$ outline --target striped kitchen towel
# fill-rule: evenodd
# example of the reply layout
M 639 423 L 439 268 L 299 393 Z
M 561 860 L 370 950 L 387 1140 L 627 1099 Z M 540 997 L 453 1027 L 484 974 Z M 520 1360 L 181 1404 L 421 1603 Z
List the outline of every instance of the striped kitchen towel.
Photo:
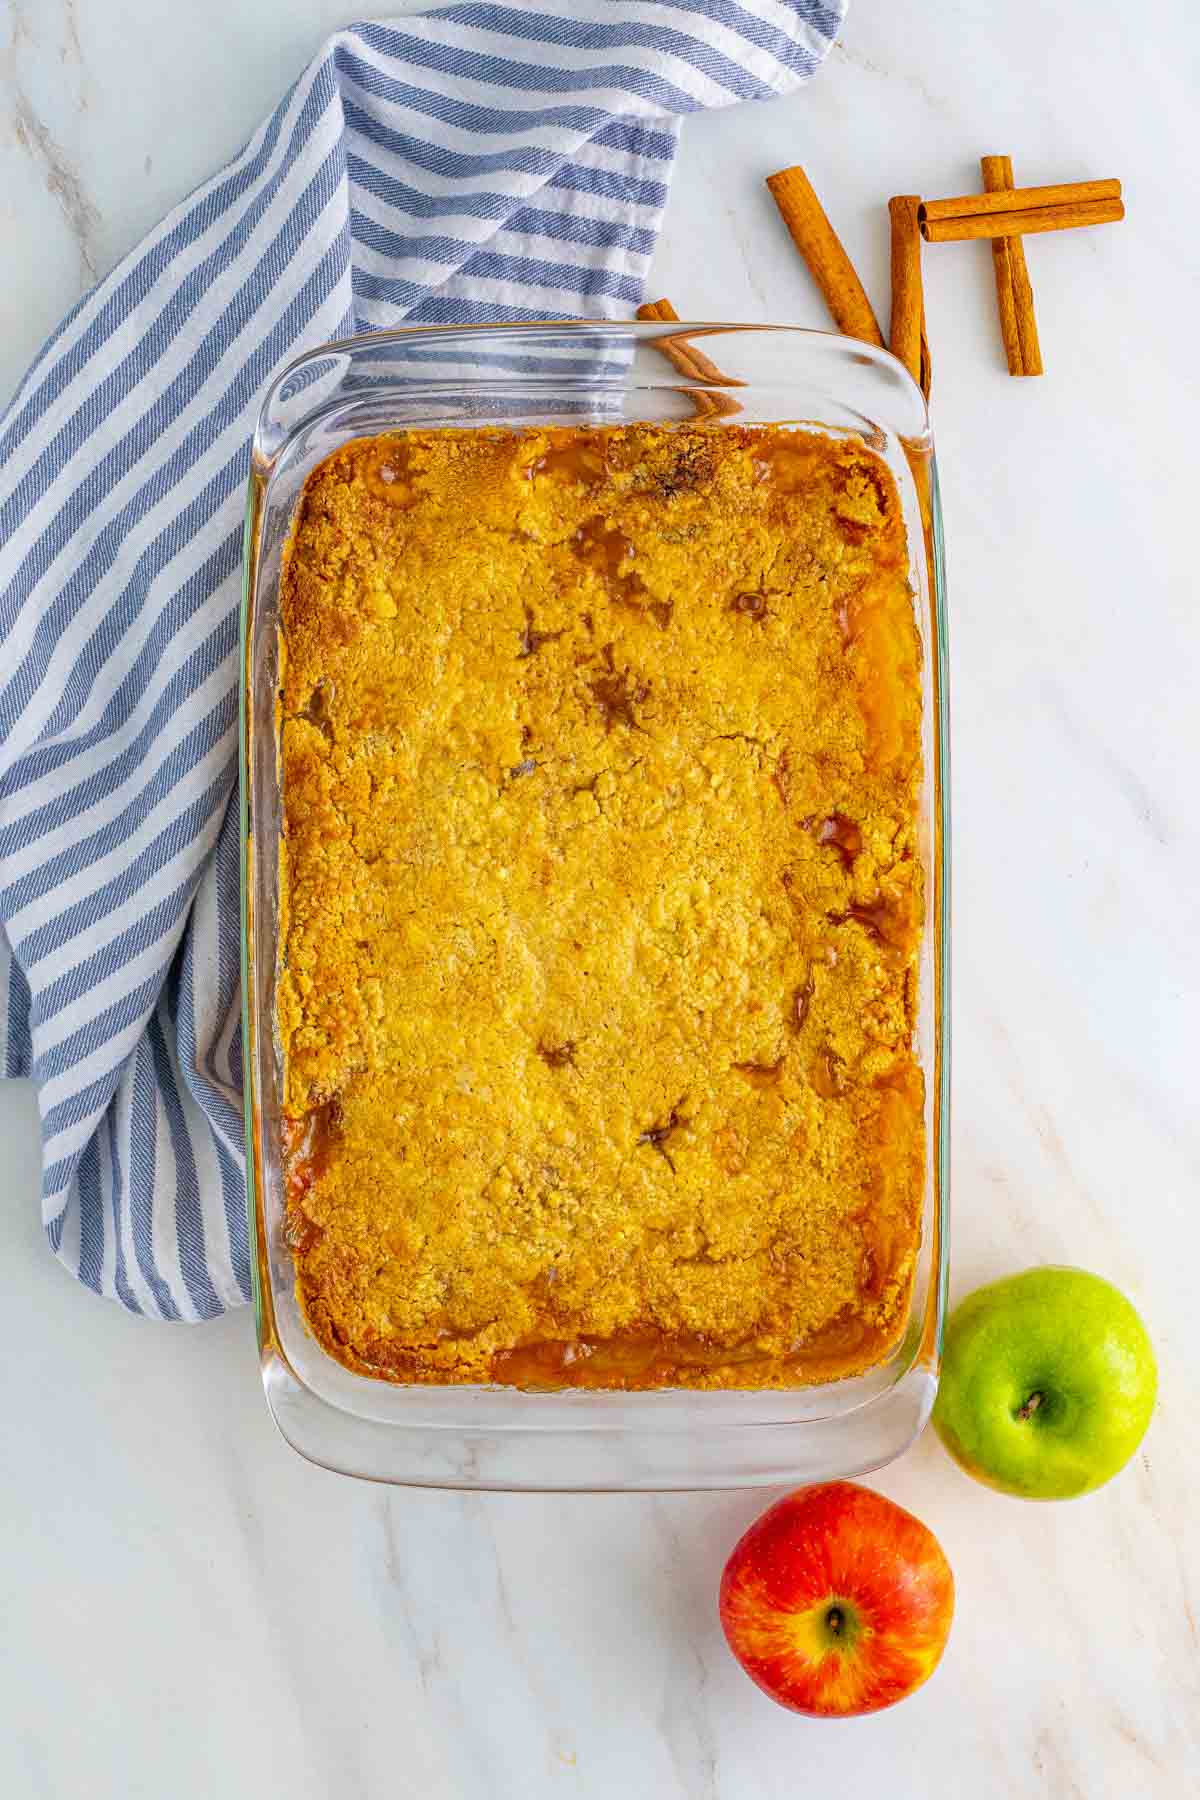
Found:
M 249 441 L 261 392 L 287 359 L 327 339 L 404 322 L 628 315 L 637 304 L 659 225 L 682 114 L 791 91 L 813 74 L 840 24 L 846 0 L 464 0 L 406 20 L 358 25 L 333 37 L 239 157 L 180 206 L 74 310 L 47 344 L 0 423 L 0 1049 L 5 1072 L 35 1079 L 44 1138 L 43 1217 L 52 1248 L 82 1282 L 135 1311 L 173 1320 L 208 1318 L 250 1297 L 241 1114 L 236 713 L 239 564 Z

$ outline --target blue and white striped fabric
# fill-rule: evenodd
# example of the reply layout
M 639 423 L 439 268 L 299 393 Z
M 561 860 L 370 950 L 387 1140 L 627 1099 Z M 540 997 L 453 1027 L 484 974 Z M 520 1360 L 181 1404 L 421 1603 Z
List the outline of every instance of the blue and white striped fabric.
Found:
M 44 1133 L 43 1218 L 53 1249 L 83 1283 L 136 1311 L 173 1320 L 207 1318 L 250 1297 L 242 1147 L 236 755 L 237 605 L 247 447 L 261 391 L 286 360 L 326 339 L 401 322 L 627 315 L 637 304 L 660 222 L 682 114 L 790 91 L 813 74 L 840 24 L 846 0 L 465 0 L 401 22 L 362 25 L 333 37 L 239 157 L 175 211 L 73 311 L 43 351 L 0 424 L 0 857 L 0 1067 L 37 1082 Z

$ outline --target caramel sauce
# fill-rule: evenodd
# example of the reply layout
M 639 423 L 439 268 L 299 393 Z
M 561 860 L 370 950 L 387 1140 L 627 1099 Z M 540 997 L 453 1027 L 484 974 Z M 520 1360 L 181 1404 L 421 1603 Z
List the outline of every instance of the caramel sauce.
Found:
M 520 639 L 517 654 L 519 660 L 534 656 L 544 643 L 553 641 L 565 635 L 563 630 L 543 631 L 535 629 L 531 608 L 525 607 L 525 625 Z
M 897 1096 L 909 1106 L 919 1110 L 923 1104 L 925 1091 L 923 1072 L 913 1064 L 901 1064 L 892 1070 L 877 1076 L 872 1084 L 882 1095 Z M 881 1135 L 888 1139 L 889 1135 L 888 1127 L 896 1121 L 897 1111 L 894 1101 L 889 1105 L 886 1101 L 881 1110 Z
M 334 735 L 332 722 L 331 705 L 334 695 L 334 684 L 327 678 L 322 678 L 313 689 L 301 716 L 332 741 Z
M 303 1203 L 315 1183 L 327 1170 L 334 1141 L 341 1136 L 343 1117 L 341 1096 L 335 1095 L 299 1118 L 285 1116 L 282 1130 L 284 1153 L 286 1208 L 285 1237 L 299 1255 L 307 1254 L 324 1236 L 324 1229 L 307 1214 Z
M 620 530 L 607 524 L 602 517 L 596 516 L 585 521 L 574 534 L 573 545 L 574 553 L 598 573 L 610 596 L 616 603 L 642 610 L 646 589 L 639 576 L 631 570 L 622 575 L 621 566 L 635 558 L 635 545 Z
M 882 1296 L 887 1283 L 892 1277 L 895 1258 L 895 1248 L 891 1235 L 884 1232 L 878 1224 L 873 1224 L 864 1230 L 864 1243 L 860 1268 L 860 1277 L 863 1296 L 870 1301 L 877 1302 Z
M 609 1342 L 593 1340 L 543 1340 L 497 1352 L 492 1359 L 492 1379 L 498 1382 L 528 1389 L 636 1385 L 645 1380 L 658 1359 L 663 1343 L 657 1336 L 632 1334 Z
M 422 1353 L 419 1348 L 396 1344 L 376 1333 L 365 1334 L 359 1353 L 362 1364 L 369 1369 L 411 1379 L 421 1365 Z M 337 1326 L 331 1326 L 334 1335 L 338 1337 Z
M 791 1001 L 789 1015 L 792 1028 L 798 1033 L 803 1027 L 808 1016 L 814 992 L 811 974 L 794 990 Z
M 913 927 L 906 908 L 899 902 L 880 895 L 874 901 L 851 904 L 843 913 L 829 914 L 830 922 L 837 925 L 853 922 L 861 926 L 876 941 L 893 950 L 906 951 L 911 948 L 914 938 Z
M 564 443 L 552 446 L 534 460 L 527 470 L 527 479 L 531 480 L 540 475 L 554 477 L 586 486 L 600 486 L 605 479 L 608 471 L 606 454 L 602 446 L 584 439 L 573 439 Z
M 867 1209 L 858 1219 L 862 1242 L 860 1277 L 863 1295 L 869 1301 L 876 1302 L 881 1298 L 889 1282 L 896 1278 L 901 1259 L 902 1247 L 910 1235 L 902 1221 L 890 1218 L 884 1211 Z
M 636 553 L 633 541 L 598 515 L 584 521 L 574 535 L 572 546 L 575 555 L 598 573 L 612 603 L 629 609 L 649 614 L 663 631 L 669 627 L 673 613 L 673 602 L 652 599 L 640 576 L 631 567 L 622 572 L 622 566 L 632 563 Z
M 783 440 L 757 445 L 752 458 L 758 481 L 768 481 L 781 493 L 792 494 L 801 492 L 812 486 L 820 471 L 827 466 L 828 451 L 824 448 L 807 448 Z
M 343 1116 L 341 1097 L 336 1094 L 298 1118 L 285 1118 L 283 1132 L 289 1201 L 301 1199 L 327 1170 L 333 1145 L 341 1135 Z
M 850 869 L 862 850 L 862 832 L 857 823 L 838 811 L 819 821 L 816 830 L 816 841 L 823 846 L 829 846 L 837 850 L 845 868 Z
M 860 1350 L 873 1335 L 871 1329 L 861 1317 L 850 1315 L 839 1315 L 795 1346 L 787 1361 L 795 1368 L 810 1368 L 825 1362 L 836 1365 Z
M 288 1206 L 284 1227 L 284 1237 L 290 1248 L 299 1256 L 307 1256 L 325 1237 L 324 1229 L 313 1220 L 299 1203 L 293 1202 Z
M 557 1070 L 562 1068 L 574 1066 L 575 1061 L 576 1045 L 574 1041 L 568 1040 L 560 1045 L 549 1045 L 541 1041 L 537 1046 L 537 1053 L 549 1068 Z
M 524 1388 L 601 1387 L 609 1388 L 642 1387 L 652 1381 L 662 1384 L 674 1369 L 719 1368 L 761 1360 L 756 1348 L 721 1348 L 686 1335 L 672 1336 L 653 1330 L 632 1330 L 612 1339 L 543 1340 L 497 1352 L 492 1361 L 492 1380 Z
M 633 708 L 642 703 L 649 695 L 649 685 L 631 678 L 629 670 L 615 670 L 612 644 L 604 647 L 605 672 L 593 679 L 589 685 L 603 716 L 606 734 L 610 732 L 614 723 L 621 723 L 630 729 L 643 730 Z
M 634 1329 L 610 1339 L 536 1340 L 497 1352 L 492 1358 L 491 1375 L 494 1382 L 530 1390 L 578 1388 L 639 1389 L 650 1386 L 669 1386 L 672 1374 L 701 1370 L 741 1369 L 748 1381 L 778 1368 L 778 1360 L 751 1343 L 722 1347 L 690 1334 L 672 1335 L 649 1329 Z M 832 1375 L 873 1337 L 872 1330 L 861 1318 L 838 1316 L 790 1348 L 784 1365 L 797 1372 L 828 1371 Z
M 846 493 L 852 480 L 866 482 L 873 491 L 877 510 L 880 518 L 885 520 L 890 516 L 891 506 L 888 488 L 878 466 L 866 460 L 860 460 L 844 473 L 841 485 L 842 493 Z M 851 520 L 835 507 L 835 515 L 841 524 L 858 522 Z
M 911 621 L 900 621 L 889 609 L 876 603 L 869 588 L 846 599 L 835 614 L 845 649 L 855 656 L 857 685 L 868 726 L 868 761 L 875 767 L 885 766 L 903 754 L 907 743 L 903 721 L 898 711 L 894 689 L 883 673 L 887 669 L 915 662 Z
M 844 1093 L 844 1078 L 843 1065 L 828 1047 L 824 1047 L 817 1054 L 810 1067 L 809 1078 L 813 1090 L 823 1099 L 830 1100 Z
M 405 509 L 413 505 L 419 496 L 411 475 L 411 456 L 406 447 L 396 444 L 386 445 L 380 457 L 371 463 L 367 473 L 368 484 L 372 492 L 392 506 Z
M 784 1058 L 780 1057 L 774 1064 L 766 1064 L 752 1061 L 735 1063 L 731 1066 L 745 1077 L 752 1087 L 759 1089 L 769 1088 L 778 1084 L 783 1067 Z

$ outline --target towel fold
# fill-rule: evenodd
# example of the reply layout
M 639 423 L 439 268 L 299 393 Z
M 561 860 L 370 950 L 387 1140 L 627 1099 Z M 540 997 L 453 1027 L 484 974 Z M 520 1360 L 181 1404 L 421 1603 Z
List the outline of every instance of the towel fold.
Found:
M 790 92 L 814 73 L 841 22 L 846 0 L 465 0 L 406 20 L 358 25 L 332 38 L 238 158 L 174 211 L 73 310 L 45 347 L 0 423 L 0 1068 L 37 1082 L 44 1142 L 43 1217 L 52 1248 L 83 1283 L 134 1311 L 169 1319 L 205 1319 L 251 1297 L 241 1105 L 239 848 L 236 805 L 237 616 L 247 450 L 262 390 L 285 361 L 324 340 L 401 323 L 627 316 L 638 304 L 661 220 L 681 117 L 688 112 Z

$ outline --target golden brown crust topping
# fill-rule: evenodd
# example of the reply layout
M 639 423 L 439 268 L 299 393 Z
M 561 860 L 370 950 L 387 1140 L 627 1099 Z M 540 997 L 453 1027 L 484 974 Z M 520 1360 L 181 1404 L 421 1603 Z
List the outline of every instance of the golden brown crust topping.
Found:
M 428 431 L 351 443 L 308 478 L 282 587 L 285 957 L 277 1004 L 291 1133 L 289 1218 L 304 1312 L 322 1344 L 351 1368 L 397 1380 L 624 1386 L 788 1386 L 861 1370 L 887 1353 L 905 1324 L 923 1185 L 922 1082 L 911 1049 L 922 897 L 916 838 L 920 759 L 919 656 L 899 502 L 886 466 L 861 444 L 776 428 L 635 427 L 582 431 Z

